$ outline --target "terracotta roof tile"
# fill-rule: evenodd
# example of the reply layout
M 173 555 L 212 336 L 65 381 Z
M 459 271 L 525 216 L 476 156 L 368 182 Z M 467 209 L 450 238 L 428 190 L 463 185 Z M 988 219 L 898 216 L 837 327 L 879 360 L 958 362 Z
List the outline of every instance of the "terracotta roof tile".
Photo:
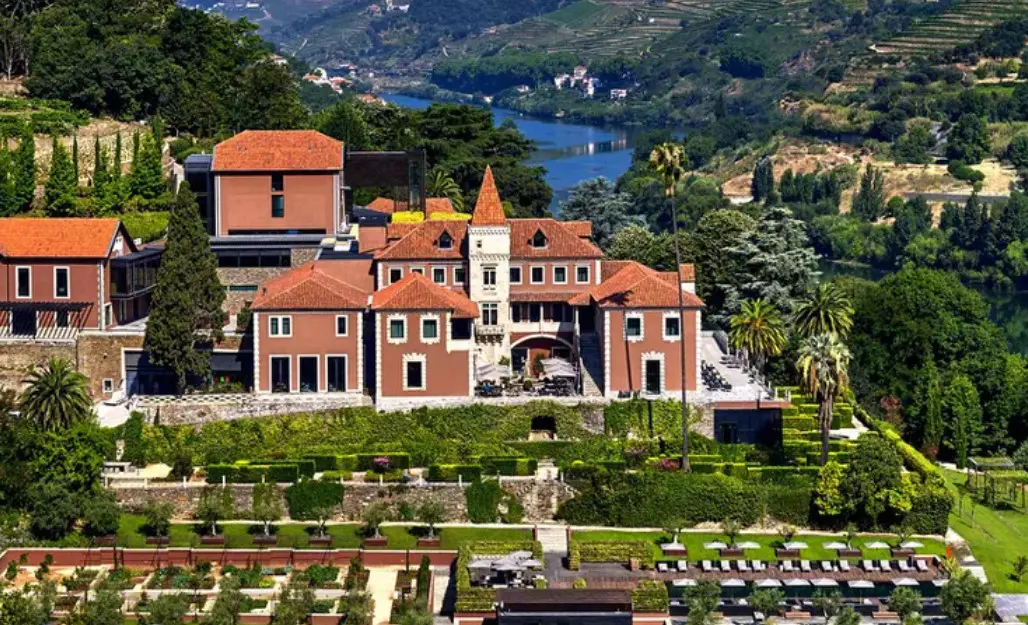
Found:
M 567 302 L 576 294 L 566 291 L 564 292 L 525 292 L 511 293 L 509 299 L 512 302 Z
M 454 208 L 449 198 L 441 197 L 431 197 L 426 199 L 426 211 L 430 218 L 433 213 L 441 212 L 444 213 L 450 213 L 455 212 Z
M 547 218 L 537 219 L 515 219 L 509 220 L 511 231 L 510 253 L 512 258 L 602 258 L 603 252 L 593 243 L 580 237 L 573 229 L 567 227 L 566 223 Z M 546 247 L 533 247 L 532 238 L 540 231 L 545 235 L 547 242 Z
M 658 272 L 633 261 L 614 261 L 621 267 L 613 275 L 604 278 L 602 283 L 589 291 L 576 296 L 569 301 L 574 305 L 587 305 L 594 300 L 601 308 L 677 308 L 678 302 L 677 275 L 672 272 Z M 703 301 L 694 294 L 683 291 L 683 301 L 685 306 L 691 308 L 704 307 Z M 601 273 L 605 276 L 609 274 L 601 266 Z
M 592 238 L 592 223 L 589 221 L 562 221 L 561 223 L 569 230 L 581 238 Z
M 424 310 L 449 310 L 458 318 L 477 318 L 479 313 L 478 306 L 464 295 L 458 292 L 435 284 L 428 278 L 418 273 L 410 272 L 402 279 L 376 292 L 373 297 L 372 304 L 373 310 L 399 310 L 403 311 Z
M 339 170 L 343 169 L 343 143 L 316 131 L 308 130 L 270 131 L 264 130 L 247 130 L 215 146 L 212 169 L 216 172 L 235 171 L 264 171 Z
M 391 214 L 398 211 L 405 211 L 407 208 L 407 202 L 395 200 L 390 198 L 382 197 L 376 197 L 373 201 L 367 204 L 366 208 L 388 214 Z
M 475 226 L 489 226 L 504 225 L 506 219 L 501 200 L 498 192 L 490 166 L 487 166 L 472 218 L 471 224 Z
M 114 238 L 121 226 L 118 218 L 0 218 L 0 255 L 15 258 L 107 258 Z
M 341 310 L 366 308 L 368 300 L 367 292 L 337 279 L 319 267 L 317 262 L 311 262 L 300 266 L 265 283 L 251 305 L 254 311 L 295 310 Z
M 399 240 L 412 232 L 423 224 L 417 223 L 389 223 L 386 227 L 386 237 L 388 241 Z
M 417 224 L 401 238 L 376 254 L 376 258 L 380 260 L 395 260 L 408 259 L 412 260 L 433 259 L 462 259 L 465 253 L 464 244 L 468 226 L 465 222 L 445 221 L 429 221 Z M 449 249 L 440 249 L 438 242 L 444 231 L 452 238 L 452 243 Z
M 684 281 L 695 281 L 695 266 L 692 264 L 681 264 L 680 269 L 683 282 Z

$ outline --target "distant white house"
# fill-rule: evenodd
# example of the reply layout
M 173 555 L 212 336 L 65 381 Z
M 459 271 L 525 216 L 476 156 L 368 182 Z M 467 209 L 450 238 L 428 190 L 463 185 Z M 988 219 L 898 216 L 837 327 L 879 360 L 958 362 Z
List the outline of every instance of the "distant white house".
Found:
M 568 74 L 560 74 L 554 77 L 554 83 L 557 90 L 561 90 L 567 83 L 568 85 L 571 80 L 571 76 Z
M 527 93 L 531 91 L 531 88 L 527 85 L 522 85 L 517 85 L 515 88 L 516 92 L 522 94 Z
M 626 98 L 628 94 L 628 90 L 623 88 L 616 89 L 610 89 L 610 100 L 622 100 Z
M 586 95 L 591 98 L 595 95 L 596 88 L 599 86 L 600 82 L 599 78 L 586 78 L 584 83 Z

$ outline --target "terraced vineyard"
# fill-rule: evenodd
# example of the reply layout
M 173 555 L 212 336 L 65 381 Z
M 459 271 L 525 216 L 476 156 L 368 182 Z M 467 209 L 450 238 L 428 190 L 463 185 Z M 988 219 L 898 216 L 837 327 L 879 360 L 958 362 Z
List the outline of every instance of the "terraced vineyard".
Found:
M 921 55 L 944 51 L 962 43 L 971 41 L 987 29 L 1004 21 L 1028 15 L 1028 0 L 962 0 L 943 13 L 921 21 L 905 32 L 875 46 L 875 51 L 881 54 Z

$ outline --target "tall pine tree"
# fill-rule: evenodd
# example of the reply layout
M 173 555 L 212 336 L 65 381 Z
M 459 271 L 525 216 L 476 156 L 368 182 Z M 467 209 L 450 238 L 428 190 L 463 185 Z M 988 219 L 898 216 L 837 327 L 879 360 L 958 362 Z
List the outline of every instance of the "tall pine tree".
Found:
M 51 216 L 69 216 L 74 214 L 75 206 L 74 192 L 77 185 L 76 177 L 73 170 L 73 164 L 66 149 L 55 136 L 53 140 L 53 144 L 49 174 L 44 185 L 44 195 L 47 214 Z
M 119 131 L 116 135 L 115 147 L 112 172 L 114 181 L 120 179 L 122 175 L 123 151 L 122 135 Z
M 79 162 L 79 148 L 77 134 L 73 135 L 72 156 L 72 163 L 76 187 L 78 184 L 80 171 Z
M 167 241 L 159 270 L 145 337 L 145 347 L 154 363 L 171 369 L 175 372 L 178 392 L 182 392 L 190 377 L 208 377 L 210 369 L 210 351 L 197 349 L 211 340 L 222 340 L 225 315 L 221 308 L 225 293 L 217 277 L 216 260 L 210 249 L 209 239 L 202 223 L 195 197 L 189 189 L 183 186 L 179 192 L 170 216 Z
M 12 175 L 14 183 L 14 204 L 16 208 L 15 212 L 25 212 L 31 209 L 37 185 L 37 173 L 35 159 L 35 142 L 31 131 L 25 130 L 21 135 L 18 147 L 12 154 Z
M 138 152 L 134 158 L 130 179 L 130 191 L 133 196 L 149 199 L 155 199 L 164 193 L 168 188 L 164 180 L 163 173 L 161 147 L 152 135 L 147 134 L 142 139 Z

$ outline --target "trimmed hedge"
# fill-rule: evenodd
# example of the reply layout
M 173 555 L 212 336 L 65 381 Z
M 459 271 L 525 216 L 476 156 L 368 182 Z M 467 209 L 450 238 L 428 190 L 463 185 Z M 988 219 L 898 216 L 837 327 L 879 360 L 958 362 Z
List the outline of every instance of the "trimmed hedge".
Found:
M 235 464 L 223 464 L 207 465 L 206 470 L 208 483 L 216 484 L 221 482 L 223 477 L 226 483 L 258 483 L 263 482 L 286 483 L 294 483 L 299 481 L 300 477 L 299 466 L 295 464 L 260 464 L 239 463 Z
M 574 446 L 575 442 L 564 440 L 554 441 L 506 441 L 504 444 L 508 447 L 529 457 L 537 459 L 555 459 L 564 451 L 568 448 Z
M 460 477 L 464 482 L 473 482 L 480 479 L 482 474 L 482 467 L 478 465 L 459 465 L 455 464 L 447 465 L 441 465 L 435 464 L 428 467 L 427 480 L 430 482 L 458 482 Z
M 610 562 L 627 564 L 632 559 L 638 559 L 643 567 L 652 569 L 655 565 L 655 558 L 649 542 L 644 541 L 573 541 L 577 546 L 579 562 L 592 562 L 597 563 Z
M 538 466 L 538 461 L 533 458 L 524 458 L 513 456 L 483 456 L 479 460 L 483 473 L 487 475 L 522 476 L 527 476 L 534 475 Z
M 801 431 L 809 431 L 818 429 L 816 418 L 808 415 L 785 416 L 783 413 L 782 422 L 783 429 L 793 429 Z
M 353 474 L 351 471 L 335 470 L 331 470 L 322 472 L 321 481 L 349 481 L 353 479 Z
M 356 471 L 368 471 L 373 469 L 375 459 L 383 457 L 387 458 L 389 462 L 389 468 L 392 470 L 398 469 L 402 470 L 411 468 L 411 463 L 410 454 L 398 452 L 364 453 L 354 455 L 356 456 Z
M 642 580 L 632 592 L 632 606 L 633 612 L 648 612 L 665 613 L 669 611 L 670 603 L 668 588 L 664 583 L 658 580 Z
M 470 588 L 458 589 L 454 608 L 455 612 L 491 612 L 495 611 L 496 591 L 494 588 Z
M 344 489 L 342 485 L 336 482 L 312 480 L 306 480 L 288 487 L 285 491 L 285 497 L 291 519 L 297 520 L 318 520 L 321 512 L 328 510 L 333 510 L 342 504 Z

